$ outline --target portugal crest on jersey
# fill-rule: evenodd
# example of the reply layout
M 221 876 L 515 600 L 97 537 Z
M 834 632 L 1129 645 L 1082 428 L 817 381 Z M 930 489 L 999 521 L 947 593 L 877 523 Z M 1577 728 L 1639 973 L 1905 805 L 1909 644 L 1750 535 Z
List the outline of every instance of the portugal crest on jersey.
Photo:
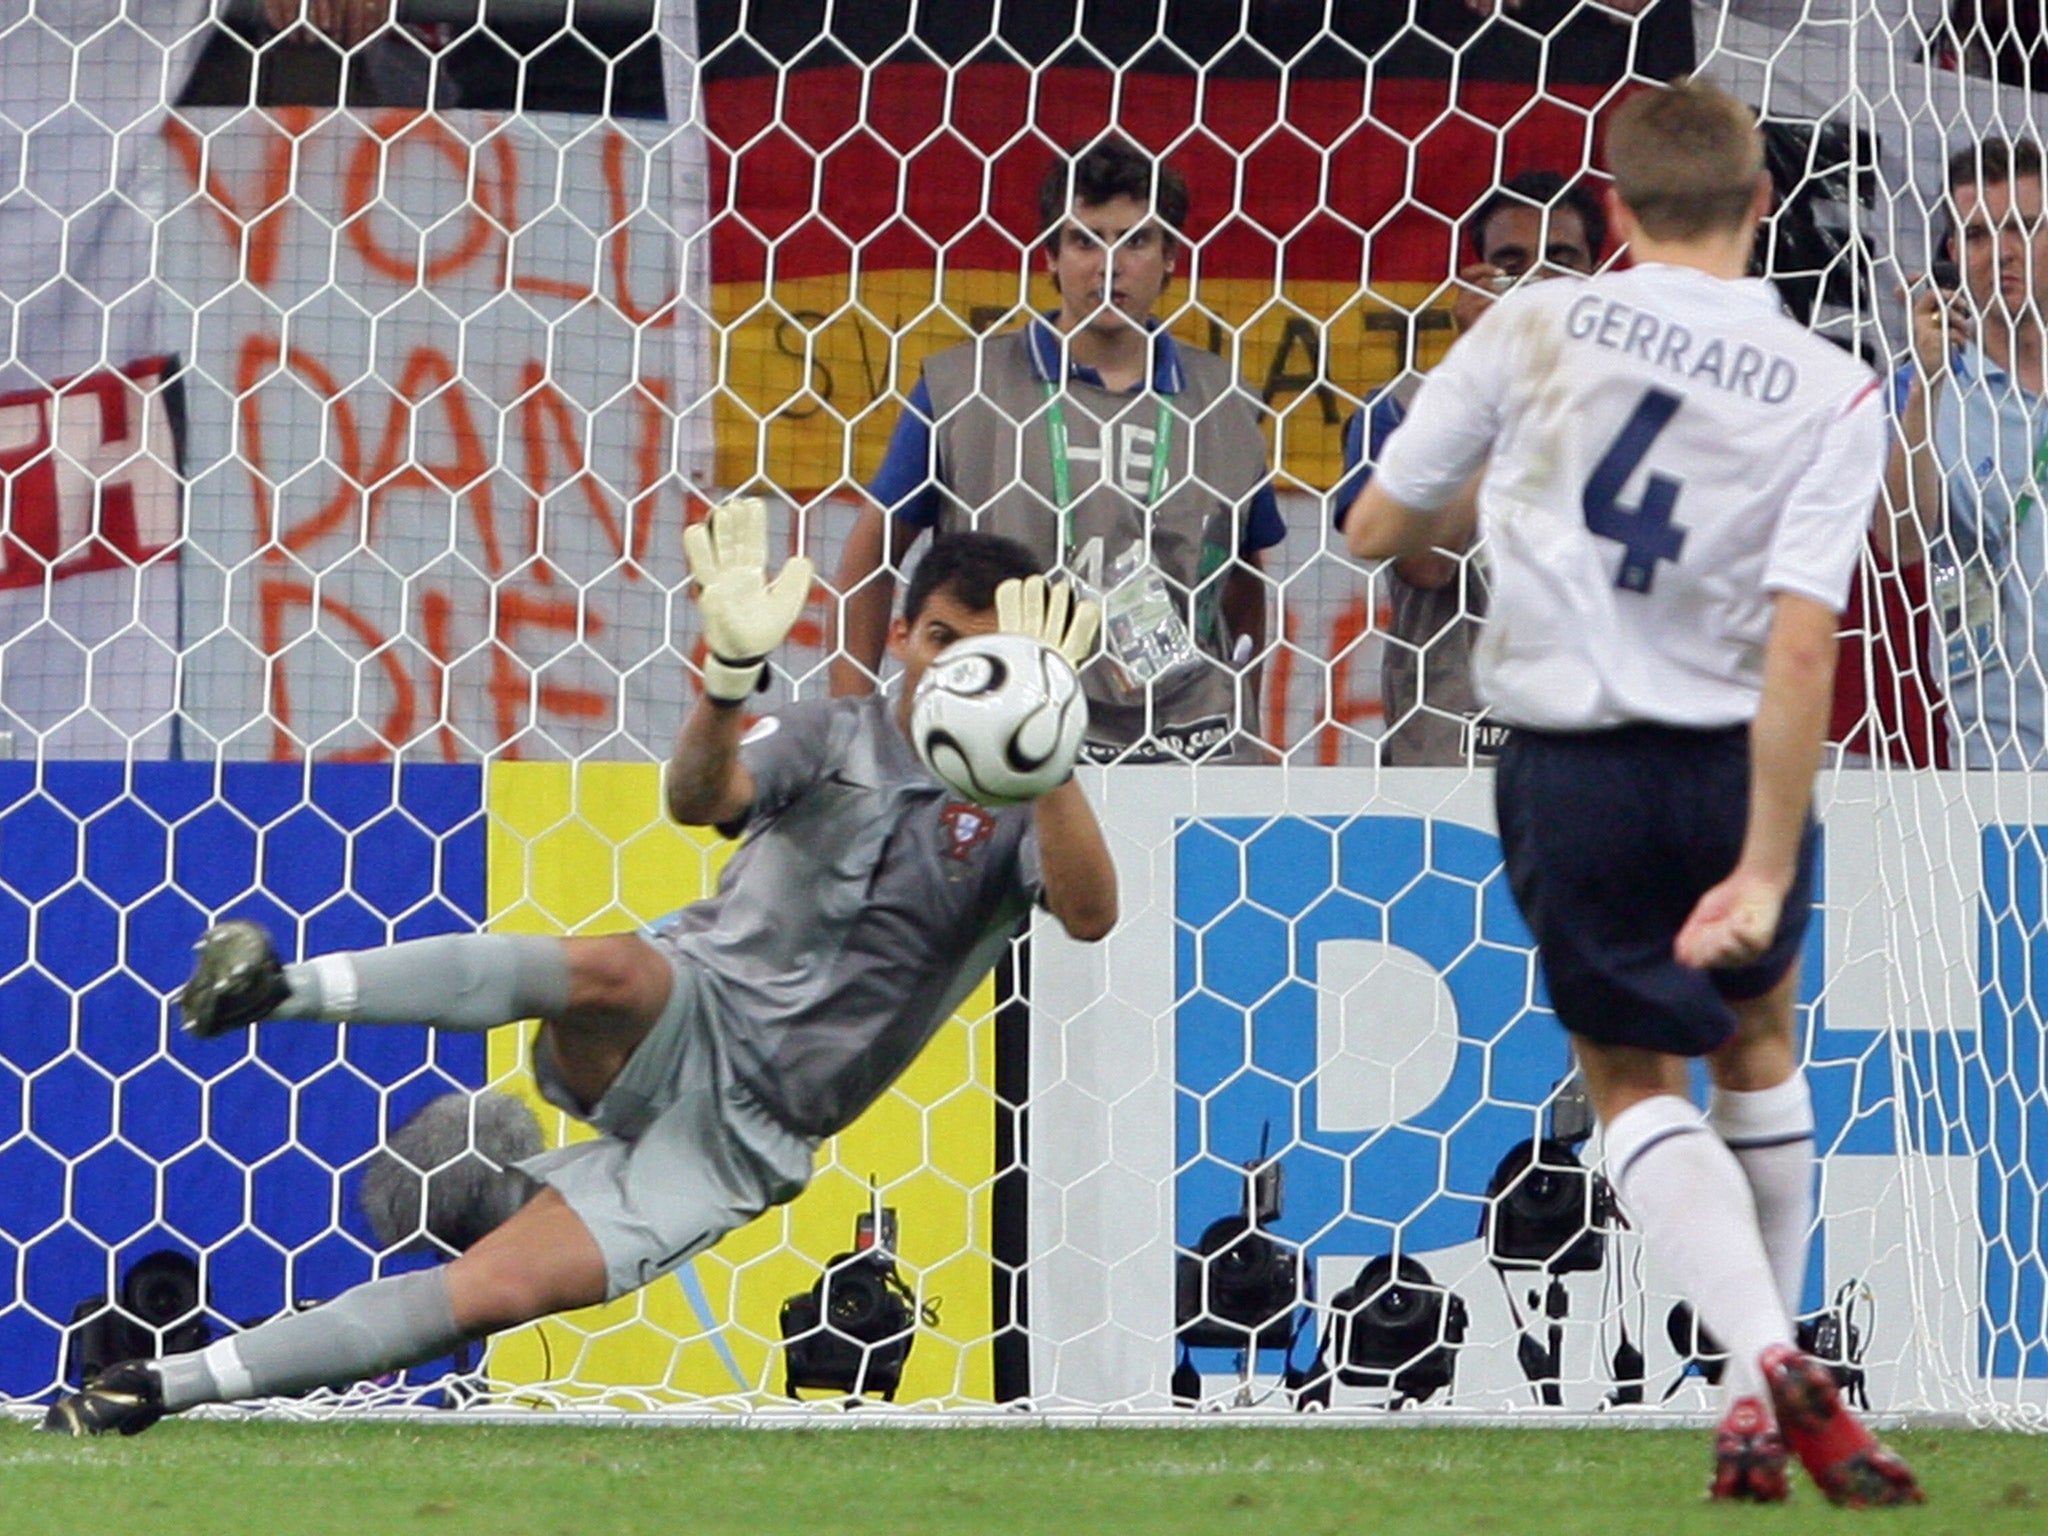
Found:
M 988 841 L 995 828 L 995 817 L 988 809 L 972 803 L 958 801 L 946 803 L 939 813 L 946 833 L 944 851 L 948 857 L 965 863 L 976 849 Z

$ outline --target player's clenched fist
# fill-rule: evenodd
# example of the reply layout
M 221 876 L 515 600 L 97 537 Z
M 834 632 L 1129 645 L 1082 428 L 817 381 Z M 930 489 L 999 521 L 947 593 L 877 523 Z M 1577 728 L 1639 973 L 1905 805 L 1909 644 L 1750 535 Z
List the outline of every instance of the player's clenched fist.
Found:
M 685 554 L 696 582 L 708 653 L 703 670 L 705 695 L 715 702 L 734 706 L 748 698 L 757 686 L 769 653 L 786 638 L 805 604 L 814 578 L 814 562 L 802 555 L 791 557 L 771 584 L 766 578 L 767 512 L 759 498 L 737 496 L 714 506 L 704 521 L 684 530 Z
M 1681 964 L 1703 969 L 1734 968 L 1754 962 L 1768 950 L 1778 927 L 1783 907 L 1784 889 L 1782 883 L 1759 879 L 1740 869 L 1702 895 L 1675 940 L 1674 953 Z

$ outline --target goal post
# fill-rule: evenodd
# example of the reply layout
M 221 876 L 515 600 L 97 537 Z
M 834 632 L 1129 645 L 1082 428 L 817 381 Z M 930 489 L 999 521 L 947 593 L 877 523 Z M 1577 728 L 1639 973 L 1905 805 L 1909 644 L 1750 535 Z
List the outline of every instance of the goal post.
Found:
M 174 998 L 199 931 L 227 915 L 262 919 L 291 957 L 452 931 L 608 933 L 651 923 L 713 887 L 729 845 L 664 822 L 657 776 L 702 660 L 680 534 L 720 494 L 762 494 L 779 550 L 811 554 L 822 575 L 761 705 L 825 695 L 842 611 L 833 573 L 927 358 L 1051 308 L 1038 187 L 1055 154 L 1117 134 L 1180 170 L 1192 205 L 1158 315 L 1176 347 L 1221 356 L 1263 431 L 1285 536 L 1262 555 L 1266 632 L 1239 665 L 1243 721 L 1271 762 L 1084 769 L 1121 873 L 1123 921 L 1094 948 L 1040 927 L 862 1121 L 823 1147 L 811 1189 L 642 1293 L 295 1411 L 408 1405 L 812 1416 L 860 1395 L 935 1413 L 1377 1415 L 1398 1400 L 1447 1416 L 1710 1413 L 1712 1359 L 1606 1199 L 1532 951 L 1501 874 L 1488 769 L 1390 765 L 1381 663 L 1398 646 L 1385 580 L 1346 558 L 1331 521 L 1348 423 L 1382 390 L 1414 383 L 1451 345 L 1473 212 L 1524 172 L 1601 182 L 1605 114 L 1640 84 L 1702 67 L 1760 110 L 1779 198 L 1759 259 L 1797 316 L 1888 372 L 1907 355 L 1901 292 L 1936 260 L 1948 153 L 1973 139 L 2037 135 L 2036 40 L 1956 27 L 1939 0 L 1537 0 L 1493 18 L 1445 4 L 887 7 L 721 0 L 399 0 L 388 25 L 354 46 L 269 23 L 260 4 L 75 0 L 0 33 L 18 185 L 0 189 L 0 805 L 0 1407 L 32 1414 L 101 1349 L 191 1343 L 434 1257 L 374 1231 L 360 1191 L 411 1117 L 441 1095 L 499 1090 L 533 1106 L 548 1144 L 588 1133 L 534 1096 L 526 1030 L 477 1037 L 299 1024 L 203 1043 L 177 1031 Z M 1800 1023 L 1820 1126 L 1819 1217 L 1803 1302 L 1810 1329 L 1881 1413 L 2039 1428 L 2048 1417 L 2046 858 L 2033 773 L 1951 762 L 1938 598 L 1872 549 L 1849 610 Z

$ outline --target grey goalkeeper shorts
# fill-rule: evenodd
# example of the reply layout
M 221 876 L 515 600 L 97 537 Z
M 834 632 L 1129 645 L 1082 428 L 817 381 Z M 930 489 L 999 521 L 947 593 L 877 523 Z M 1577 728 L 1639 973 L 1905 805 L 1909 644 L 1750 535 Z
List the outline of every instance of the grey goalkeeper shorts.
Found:
M 717 1002 L 698 971 L 664 950 L 675 976 L 667 1008 L 597 1104 L 585 1112 L 564 1086 L 544 1035 L 535 1052 L 534 1071 L 543 1098 L 605 1134 L 539 1155 L 520 1164 L 523 1171 L 559 1191 L 596 1239 L 606 1264 L 609 1300 L 631 1292 L 670 1271 L 773 1206 L 794 1198 L 810 1180 L 816 1143 L 772 1116 L 732 1073 L 720 1028 Z

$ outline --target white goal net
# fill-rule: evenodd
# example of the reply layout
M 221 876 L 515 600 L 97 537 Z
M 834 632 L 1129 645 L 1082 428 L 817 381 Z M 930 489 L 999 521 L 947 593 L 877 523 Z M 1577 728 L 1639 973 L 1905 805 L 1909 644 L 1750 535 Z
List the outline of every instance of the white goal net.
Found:
M 205 1043 L 178 1033 L 173 998 L 200 930 L 227 915 L 260 918 L 291 957 L 455 930 L 600 933 L 653 921 L 711 889 L 724 845 L 661 820 L 656 777 L 702 659 L 680 533 L 718 495 L 751 490 L 822 575 L 763 702 L 821 696 L 845 678 L 838 571 L 928 359 L 1053 307 L 1038 188 L 1058 155 L 1117 137 L 1178 170 L 1190 205 L 1157 315 L 1187 357 L 1219 356 L 1266 448 L 1249 480 L 1136 488 L 1210 496 L 1225 532 L 1185 594 L 1188 631 L 1230 612 L 1228 729 L 1259 745 L 1234 764 L 1119 763 L 1087 777 L 1119 863 L 1124 920 L 1101 947 L 1036 934 L 860 1123 L 825 1145 L 811 1189 L 648 1290 L 346 1394 L 317 1394 L 309 1411 L 383 1403 L 746 1411 L 867 1396 L 961 1412 L 1015 1405 L 1081 1412 L 1708 1411 L 1717 1362 L 1608 1204 L 1494 834 L 1485 736 L 1455 692 L 1482 568 L 1471 558 L 1427 601 L 1345 558 L 1332 523 L 1353 418 L 1364 454 L 1491 286 L 1486 214 L 1541 205 L 1611 261 L 1572 187 L 1599 188 L 1605 114 L 1635 86 L 1703 67 L 1762 112 L 1779 204 L 1758 256 L 1795 314 L 1890 374 L 1910 357 L 1902 293 L 1949 253 L 1946 163 L 1959 148 L 2035 138 L 2048 111 L 2048 35 L 2029 11 L 1922 0 L 1526 0 L 1494 17 L 1460 0 L 910 5 L 746 0 L 364 0 L 360 36 L 323 34 L 266 0 L 0 0 L 0 1405 L 30 1412 L 96 1359 L 193 1344 L 381 1274 L 437 1261 L 404 1132 L 429 1102 L 494 1089 L 535 1106 L 546 1141 L 585 1134 L 534 1096 L 523 1027 L 481 1036 L 296 1024 Z M 2042 379 L 2018 376 L 1929 440 L 2006 520 L 1962 539 L 1873 543 L 1846 625 L 1801 1032 L 1820 1123 L 1819 1215 L 1805 1297 L 1810 1337 L 1881 1413 L 2040 1425 L 2048 1405 L 2048 858 L 2043 663 Z M 1453 746 L 1399 751 L 1418 725 Z

